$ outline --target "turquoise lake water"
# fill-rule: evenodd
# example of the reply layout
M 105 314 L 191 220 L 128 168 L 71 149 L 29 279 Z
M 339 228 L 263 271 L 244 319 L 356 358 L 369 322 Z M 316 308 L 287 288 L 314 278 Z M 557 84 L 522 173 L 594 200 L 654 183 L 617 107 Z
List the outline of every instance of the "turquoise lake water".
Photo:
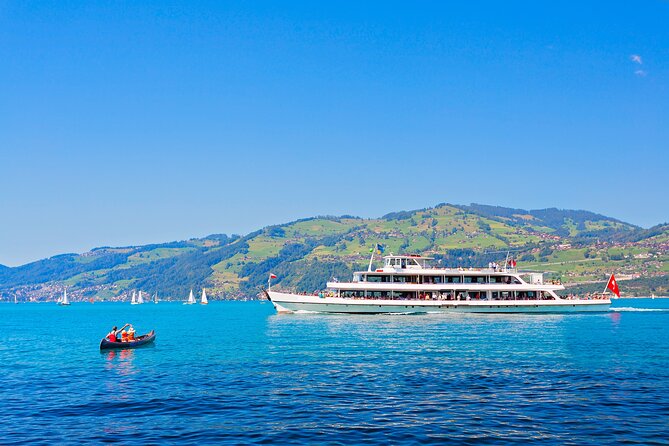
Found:
M 548 444 L 669 444 L 669 299 L 619 299 L 610 313 L 558 315 L 277 315 L 269 302 L 214 302 L 207 306 L 163 302 L 134 306 L 116 303 L 75 303 L 68 308 L 49 304 L 0 304 L 0 444 L 69 444 L 112 442 L 127 444 L 204 444 L 208 443 L 343 444 L 489 443 Z M 100 353 L 99 340 L 112 326 L 132 322 L 140 333 L 156 329 L 156 346 L 142 349 Z

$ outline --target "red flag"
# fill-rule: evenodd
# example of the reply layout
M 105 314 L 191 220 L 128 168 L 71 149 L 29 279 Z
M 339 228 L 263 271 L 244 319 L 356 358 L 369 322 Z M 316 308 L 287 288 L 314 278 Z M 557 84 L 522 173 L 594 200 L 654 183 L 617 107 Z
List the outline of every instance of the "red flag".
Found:
M 607 284 L 607 288 L 619 298 L 620 297 L 620 293 L 618 284 L 614 276 L 614 274 L 611 274 L 610 278 Z
M 277 277 L 275 274 L 271 273 L 270 274 L 270 279 L 276 279 Z

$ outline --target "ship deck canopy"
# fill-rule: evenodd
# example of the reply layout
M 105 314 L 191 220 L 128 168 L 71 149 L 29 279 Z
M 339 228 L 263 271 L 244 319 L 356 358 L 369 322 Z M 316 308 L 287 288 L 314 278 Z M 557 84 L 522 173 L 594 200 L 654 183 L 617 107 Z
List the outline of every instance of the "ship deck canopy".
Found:
M 423 269 L 426 268 L 430 268 L 426 261 L 433 260 L 433 257 L 428 257 L 417 255 L 393 255 L 383 256 L 384 262 L 384 267 L 397 268 L 419 268 Z

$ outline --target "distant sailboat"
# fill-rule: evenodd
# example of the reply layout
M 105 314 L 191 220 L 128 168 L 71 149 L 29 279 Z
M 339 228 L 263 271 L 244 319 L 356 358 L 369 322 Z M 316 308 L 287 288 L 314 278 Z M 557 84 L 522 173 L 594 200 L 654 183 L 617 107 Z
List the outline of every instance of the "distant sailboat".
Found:
M 59 300 L 58 305 L 65 306 L 66 306 L 70 305 L 69 298 L 68 300 L 67 291 L 65 287 L 62 298 Z
M 17 295 L 14 295 L 14 303 L 17 304 L 18 304 Z
M 153 303 L 156 304 L 158 303 L 158 293 L 156 292 L 154 296 L 154 298 Z
M 205 290 L 203 287 L 201 298 L 201 304 L 206 305 L 208 304 L 208 301 Z
M 136 293 L 137 292 L 133 291 L 131 299 L 131 305 L 136 305 L 140 302 L 138 302 L 136 297 Z
M 143 304 L 144 302 L 142 294 L 142 292 L 140 289 L 139 294 L 137 301 L 138 304 Z
M 194 297 L 192 289 L 191 290 L 188 299 L 184 304 L 187 305 L 195 304 L 196 302 L 195 298 Z

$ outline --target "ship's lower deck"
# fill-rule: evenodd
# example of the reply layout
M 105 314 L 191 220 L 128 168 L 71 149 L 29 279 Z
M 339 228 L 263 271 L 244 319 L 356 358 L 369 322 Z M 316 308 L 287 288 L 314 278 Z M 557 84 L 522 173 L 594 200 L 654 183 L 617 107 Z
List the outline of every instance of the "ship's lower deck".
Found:
M 424 300 L 400 300 L 354 299 L 347 298 L 308 296 L 270 291 L 269 296 L 276 309 L 280 313 L 304 312 L 369 314 L 388 313 L 539 313 L 608 312 L 611 302 L 607 299 L 585 300 L 581 299 L 567 300 L 469 300 L 462 301 Z

